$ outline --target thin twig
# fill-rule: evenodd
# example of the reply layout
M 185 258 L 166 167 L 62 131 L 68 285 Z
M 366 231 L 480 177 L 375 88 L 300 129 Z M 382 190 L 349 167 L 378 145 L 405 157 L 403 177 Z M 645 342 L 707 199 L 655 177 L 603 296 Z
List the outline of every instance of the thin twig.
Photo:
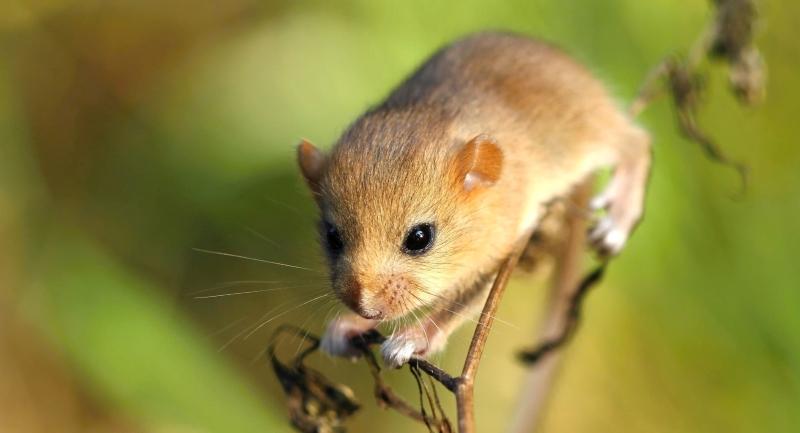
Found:
M 412 357 L 407 363 L 420 369 L 439 382 L 450 391 L 454 393 L 457 386 L 458 378 L 451 375 L 437 366 L 424 359 L 416 357 Z M 372 330 L 360 336 L 355 337 L 353 341 L 362 351 L 369 350 L 369 346 L 382 344 L 387 339 L 376 330 Z
M 416 367 L 423 371 L 441 384 L 447 389 L 454 393 L 458 385 L 459 378 L 451 375 L 437 366 L 421 358 L 413 358 L 408 361 L 409 365 Z
M 474 382 L 485 344 L 492 326 L 493 320 L 509 278 L 532 234 L 532 229 L 523 236 L 507 259 L 502 263 L 489 294 L 472 338 L 463 369 L 456 388 L 456 398 L 459 433 L 474 433 L 475 429 L 473 396 L 474 392 Z
M 383 380 L 380 366 L 375 356 L 370 348 L 371 345 L 381 344 L 385 339 L 378 331 L 374 330 L 360 336 L 355 337 L 352 341 L 355 346 L 360 349 L 367 363 L 374 382 L 374 394 L 377 402 L 384 408 L 391 408 L 408 417 L 423 423 L 430 427 L 435 426 L 443 430 L 442 424 L 447 422 L 431 418 L 425 414 L 422 408 L 419 411 L 394 392 L 392 388 Z

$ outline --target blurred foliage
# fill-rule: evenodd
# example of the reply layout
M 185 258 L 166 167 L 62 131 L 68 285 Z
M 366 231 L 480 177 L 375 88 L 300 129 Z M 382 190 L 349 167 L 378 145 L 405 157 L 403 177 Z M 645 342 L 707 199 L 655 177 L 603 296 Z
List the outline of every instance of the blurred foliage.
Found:
M 685 51 L 711 14 L 707 2 L 611 0 L 603 2 L 514 1 L 277 1 L 231 0 L 226 2 L 61 0 L 11 0 L 0 4 L 0 398 L 0 405 L 15 409 L 0 416 L 0 431 L 176 431 L 209 432 L 290 431 L 280 390 L 262 353 L 268 336 L 278 322 L 319 329 L 338 307 L 326 294 L 326 279 L 314 237 L 314 209 L 294 168 L 293 145 L 303 136 L 325 147 L 364 109 L 375 102 L 435 48 L 465 33 L 486 28 L 511 29 L 555 41 L 591 67 L 623 101 L 630 101 L 647 71 L 667 54 Z M 757 38 L 770 72 L 765 105 L 743 110 L 729 94 L 724 71 L 712 69 L 701 124 L 730 154 L 751 166 L 751 189 L 741 201 L 729 199 L 738 187 L 736 176 L 706 160 L 697 147 L 680 138 L 667 103 L 656 104 L 641 120 L 655 136 L 655 163 L 645 219 L 624 254 L 614 262 L 604 283 L 588 298 L 583 328 L 573 343 L 546 420 L 545 431 L 751 432 L 800 430 L 800 283 L 793 246 L 800 244 L 800 153 L 796 115 L 800 94 L 799 3 L 788 0 L 764 0 Z M 544 291 L 544 282 L 519 278 L 509 290 L 499 316 L 516 326 L 496 325 L 477 381 L 478 430 L 496 432 L 510 414 L 523 370 L 514 360 L 514 350 L 530 345 Z M 369 405 L 352 420 L 353 431 L 412 431 L 419 426 Z M 369 376 L 344 361 L 323 359 L 315 367 L 353 387 L 359 396 L 370 396 Z M 470 330 L 465 328 L 438 362 L 453 372 L 459 366 Z M 309 267 L 310 271 L 202 253 L 196 247 Z M 395 377 L 399 390 L 415 391 L 404 373 Z M 287 338 L 286 351 L 298 351 Z
M 274 424 L 272 414 L 264 409 L 251 388 L 243 384 L 222 362 L 206 341 L 172 312 L 172 308 L 143 281 L 121 269 L 107 257 L 71 234 L 61 234 L 57 230 L 47 244 L 59 246 L 44 252 L 40 265 L 48 271 L 36 279 L 35 286 L 40 286 L 46 299 L 45 312 L 40 324 L 49 330 L 90 386 L 99 385 L 115 403 L 123 406 L 147 426 L 188 426 L 216 431 L 256 432 L 269 431 Z

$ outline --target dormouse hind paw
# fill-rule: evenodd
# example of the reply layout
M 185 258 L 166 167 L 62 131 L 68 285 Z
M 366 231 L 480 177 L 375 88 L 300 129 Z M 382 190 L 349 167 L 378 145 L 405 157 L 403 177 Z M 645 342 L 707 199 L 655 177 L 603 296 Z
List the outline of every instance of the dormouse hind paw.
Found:
M 628 239 L 629 231 L 622 227 L 616 224 L 612 217 L 608 216 L 599 220 L 599 221 L 590 232 L 589 237 L 589 242 L 600 255 L 605 257 L 617 255 L 623 248 Z

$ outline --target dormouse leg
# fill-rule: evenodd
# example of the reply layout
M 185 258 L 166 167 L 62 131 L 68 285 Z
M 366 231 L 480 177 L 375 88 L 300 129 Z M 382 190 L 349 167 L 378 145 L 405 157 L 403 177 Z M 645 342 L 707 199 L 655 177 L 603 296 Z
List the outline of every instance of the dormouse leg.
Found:
M 637 128 L 632 130 L 620 144 L 616 153 L 616 162 L 612 178 L 603 192 L 591 201 L 590 206 L 595 210 L 603 209 L 607 211 L 590 233 L 589 239 L 594 248 L 602 255 L 616 255 L 621 251 L 634 228 L 642 217 L 646 185 L 649 173 L 651 156 L 649 135 L 642 130 Z

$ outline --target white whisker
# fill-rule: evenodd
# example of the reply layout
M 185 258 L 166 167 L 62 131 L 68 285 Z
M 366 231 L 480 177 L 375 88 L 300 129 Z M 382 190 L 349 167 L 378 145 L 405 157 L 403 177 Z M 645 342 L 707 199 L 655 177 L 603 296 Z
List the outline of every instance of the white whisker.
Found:
M 332 295 L 328 292 L 313 298 L 287 310 L 286 310 L 279 314 L 274 316 L 260 324 L 260 325 L 248 333 L 243 339 L 247 339 L 264 326 L 274 320 L 290 312 L 298 309 L 310 303 L 323 298 Z
M 197 296 L 193 299 L 205 299 L 216 298 L 239 295 L 259 293 L 270 292 L 291 289 L 296 287 L 282 287 L 280 288 L 276 288 L 266 289 L 247 291 L 227 293 L 211 295 Z
M 437 329 L 443 336 L 444 334 L 444 333 L 437 323 L 434 320 L 431 314 L 427 318 Z
M 279 248 L 280 246 L 277 242 L 269 238 L 268 238 L 259 232 L 247 226 L 243 228 L 255 236 L 268 243 L 269 243 L 274 246 Z
M 448 299 L 442 295 L 438 295 L 426 290 L 422 290 L 422 292 L 432 296 L 446 303 L 451 303 L 461 307 L 469 307 L 464 304 L 457 301 Z M 488 316 L 497 322 L 515 329 L 520 331 L 520 328 L 516 325 L 500 318 L 495 315 Z M 437 307 L 463 318 L 477 324 L 480 322 L 472 318 L 467 315 L 464 315 L 457 312 L 449 309 L 443 306 Z M 415 296 L 420 303 L 420 305 L 424 305 L 424 301 L 417 296 Z M 477 312 L 479 318 L 482 313 L 482 309 L 481 312 Z
M 411 312 L 417 322 L 425 337 L 426 341 L 426 348 L 430 348 L 430 340 L 427 334 L 427 332 L 424 325 L 414 311 L 414 309 L 410 309 Z
M 203 289 L 190 293 L 190 295 L 195 295 L 207 292 L 240 285 L 255 284 L 273 284 L 280 283 L 283 281 L 271 280 L 240 280 L 236 281 L 230 281 L 208 288 Z
M 270 309 L 252 324 L 243 328 L 240 332 L 235 335 L 222 346 L 218 350 L 218 352 L 221 352 L 227 347 L 240 337 L 259 323 L 273 312 L 278 309 L 287 304 L 290 301 L 285 301 L 274 307 Z
M 210 250 L 199 248 L 193 248 L 193 250 L 204 253 L 223 256 L 242 259 L 247 260 L 279 266 L 296 269 L 304 270 L 319 273 L 319 271 L 314 269 L 269 260 L 252 257 L 245 256 L 231 253 Z
M 327 306 L 330 307 L 332 299 L 328 299 L 326 302 L 316 308 L 303 322 L 299 328 L 303 331 L 296 334 L 297 335 L 302 335 L 302 338 L 298 338 L 299 341 L 293 357 L 296 357 L 300 350 L 306 338 L 310 332 L 307 328 L 308 322 L 315 317 L 318 312 L 323 308 Z
M 240 318 L 217 330 L 207 335 L 208 338 L 211 338 L 221 334 L 225 332 L 229 329 L 234 327 L 238 324 L 247 319 L 247 316 Z

